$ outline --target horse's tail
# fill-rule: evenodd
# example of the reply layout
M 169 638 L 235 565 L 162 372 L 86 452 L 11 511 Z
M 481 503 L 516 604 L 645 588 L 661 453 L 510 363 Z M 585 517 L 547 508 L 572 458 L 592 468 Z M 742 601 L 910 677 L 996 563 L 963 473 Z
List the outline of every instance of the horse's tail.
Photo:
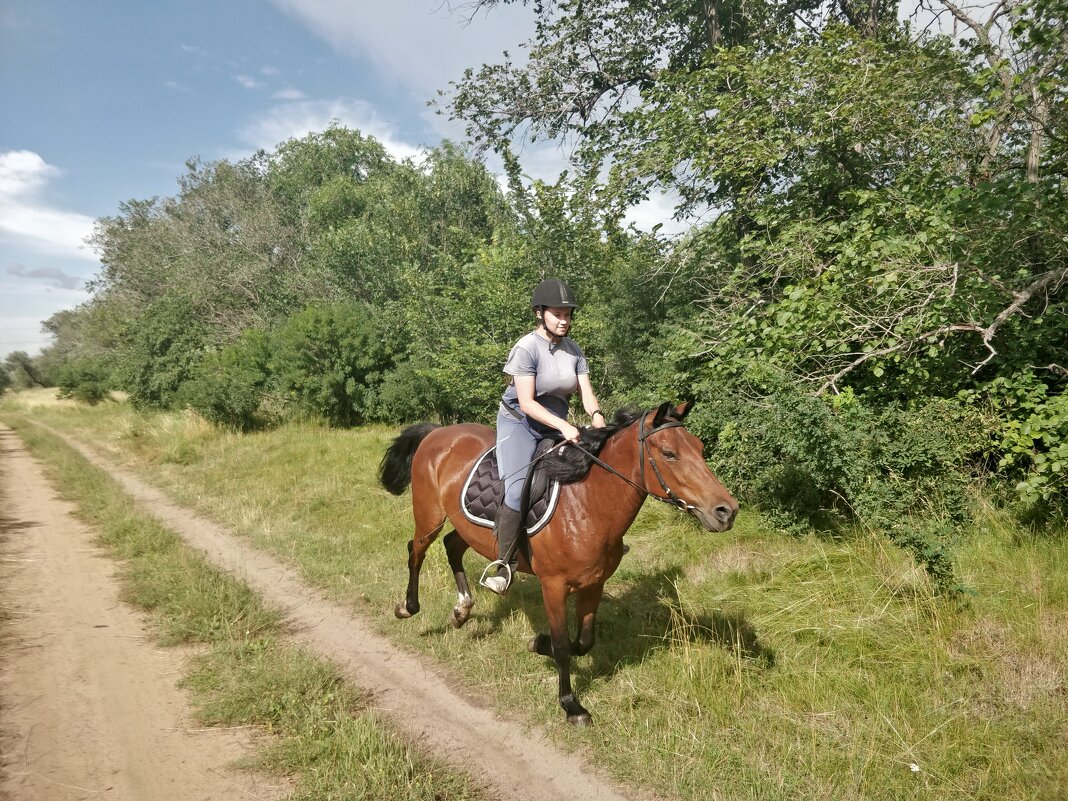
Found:
M 431 423 L 420 423 L 404 429 L 399 436 L 395 438 L 385 453 L 379 467 L 380 482 L 385 489 L 395 495 L 401 495 L 411 482 L 411 472 L 413 457 L 419 445 L 426 436 L 439 426 Z

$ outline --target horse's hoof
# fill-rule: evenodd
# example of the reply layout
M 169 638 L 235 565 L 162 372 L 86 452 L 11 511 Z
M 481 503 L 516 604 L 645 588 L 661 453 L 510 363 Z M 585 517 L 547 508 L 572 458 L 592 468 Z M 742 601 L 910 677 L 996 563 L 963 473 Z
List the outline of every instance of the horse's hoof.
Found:
M 568 715 L 567 719 L 568 723 L 576 727 L 581 728 L 591 726 L 593 722 L 592 717 L 589 713 L 585 711 L 579 714 Z
M 469 608 L 465 609 L 462 611 L 454 606 L 449 616 L 448 621 L 451 627 L 455 629 L 459 629 L 469 620 Z
M 529 641 L 527 646 L 529 652 L 545 656 L 552 657 L 553 653 L 552 649 L 551 638 L 545 633 L 536 635 Z
M 411 617 L 413 613 L 408 610 L 406 604 L 402 602 L 397 604 L 394 611 L 395 615 L 398 619 L 407 619 Z

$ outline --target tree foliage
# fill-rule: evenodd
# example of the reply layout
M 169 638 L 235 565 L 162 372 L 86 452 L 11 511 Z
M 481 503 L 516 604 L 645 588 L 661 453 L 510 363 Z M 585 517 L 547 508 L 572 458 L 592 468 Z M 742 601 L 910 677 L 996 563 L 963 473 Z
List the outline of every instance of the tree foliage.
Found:
M 446 141 L 415 160 L 396 161 L 374 139 L 337 125 L 236 162 L 190 162 L 175 197 L 130 201 L 96 227 L 104 265 L 87 303 L 46 323 L 57 339 L 38 367 L 104 358 L 137 405 L 191 405 L 212 421 L 244 430 L 293 413 L 347 426 L 370 420 L 491 420 L 502 388 L 501 366 L 512 343 L 533 325 L 527 293 L 543 276 L 556 275 L 574 284 L 583 303 L 574 324 L 605 406 L 689 396 L 699 400 L 693 420 L 732 487 L 783 526 L 866 525 L 886 531 L 949 587 L 952 542 L 964 521 L 976 478 L 1005 482 L 1034 516 L 1056 517 L 1068 503 L 1065 396 L 1068 379 L 1068 219 L 1065 0 L 1013 0 L 977 9 L 946 0 L 919 0 L 915 8 L 880 0 L 641 0 L 549 0 L 539 3 L 528 58 L 471 69 L 443 100 L 443 110 L 465 123 L 475 152 Z M 567 146 L 571 165 L 555 182 L 528 179 L 515 141 L 523 136 Z M 687 230 L 678 236 L 640 232 L 622 222 L 636 204 L 657 195 L 670 199 Z M 492 176 L 478 155 L 489 148 L 501 155 L 506 175 Z M 480 0 L 475 12 L 510 1 Z

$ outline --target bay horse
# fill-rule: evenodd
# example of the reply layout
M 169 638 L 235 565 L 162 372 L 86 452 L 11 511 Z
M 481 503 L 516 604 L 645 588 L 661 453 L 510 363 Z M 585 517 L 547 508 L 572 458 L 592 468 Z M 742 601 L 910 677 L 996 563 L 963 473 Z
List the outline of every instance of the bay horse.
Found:
M 554 659 L 559 674 L 559 701 L 570 723 L 581 726 L 593 722 L 571 689 L 570 655 L 584 656 L 594 645 L 594 625 L 605 582 L 617 568 L 624 552 L 623 537 L 648 495 L 690 512 L 707 531 L 722 532 L 732 527 L 739 505 L 705 464 L 702 442 L 683 426 L 692 402 L 675 406 L 665 403 L 641 414 L 618 414 L 613 424 L 601 429 L 584 429 L 578 447 L 562 446 L 558 464 L 551 470 L 563 483 L 556 511 L 550 521 L 520 551 L 519 570 L 539 577 L 550 632 L 532 637 L 528 650 Z M 380 467 L 380 482 L 390 492 L 399 496 L 410 483 L 416 532 L 407 547 L 409 576 L 405 599 L 394 610 L 398 618 L 408 618 L 419 612 L 418 579 L 427 549 L 448 523 L 452 527 L 443 540 L 459 595 L 448 621 L 456 629 L 467 621 L 474 603 L 463 567 L 463 556 L 470 547 L 491 561 L 497 557 L 494 531 L 471 523 L 461 511 L 461 490 L 475 460 L 496 442 L 493 428 L 468 423 L 441 427 L 426 423 L 406 428 L 387 449 Z M 566 601 L 574 593 L 579 630 L 574 643 L 569 640 Z

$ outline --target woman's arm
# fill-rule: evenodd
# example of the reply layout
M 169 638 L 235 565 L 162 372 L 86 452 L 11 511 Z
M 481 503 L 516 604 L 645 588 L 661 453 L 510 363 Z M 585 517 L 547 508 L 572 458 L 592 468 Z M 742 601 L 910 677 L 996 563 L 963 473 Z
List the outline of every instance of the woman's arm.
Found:
M 518 375 L 513 378 L 517 392 L 517 396 L 521 411 L 529 417 L 545 425 L 559 430 L 567 441 L 577 441 L 580 431 L 566 420 L 558 417 L 535 400 L 535 375 Z
M 582 373 L 578 375 L 578 381 L 583 407 L 587 414 L 591 416 L 591 421 L 594 428 L 601 428 L 606 426 L 606 419 L 604 415 L 600 410 L 598 400 L 594 392 L 588 373 Z

